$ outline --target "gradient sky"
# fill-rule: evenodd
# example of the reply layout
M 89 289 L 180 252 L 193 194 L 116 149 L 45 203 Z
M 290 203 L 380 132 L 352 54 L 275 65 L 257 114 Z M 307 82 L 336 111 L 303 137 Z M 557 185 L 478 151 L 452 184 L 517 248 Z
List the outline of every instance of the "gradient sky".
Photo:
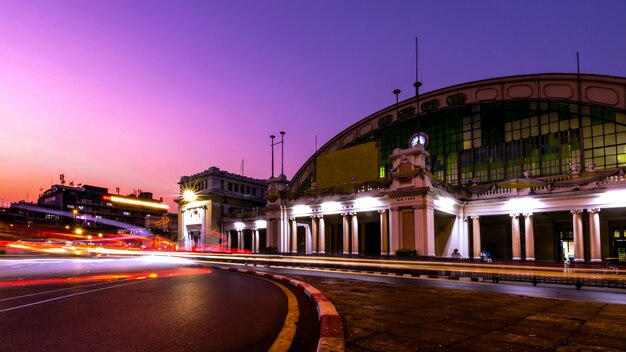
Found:
M 402 88 L 401 100 L 412 96 L 415 73 L 415 36 L 420 38 L 419 72 L 424 92 L 481 79 L 519 74 L 576 71 L 576 50 L 581 53 L 581 72 L 626 76 L 626 1 L 346 1 L 250 0 L 156 1 L 108 0 L 96 1 L 0 0 L 0 201 L 36 200 L 38 194 L 58 181 L 59 174 L 65 174 L 67 181 L 107 187 L 111 193 L 119 186 L 123 195 L 140 188 L 166 200 L 174 213 L 179 178 L 214 166 L 239 174 L 244 159 L 244 175 L 263 179 L 270 176 L 270 135 L 285 129 L 285 173 L 290 179 L 315 149 L 315 135 L 319 146 L 355 122 L 395 102 L 392 89 Z

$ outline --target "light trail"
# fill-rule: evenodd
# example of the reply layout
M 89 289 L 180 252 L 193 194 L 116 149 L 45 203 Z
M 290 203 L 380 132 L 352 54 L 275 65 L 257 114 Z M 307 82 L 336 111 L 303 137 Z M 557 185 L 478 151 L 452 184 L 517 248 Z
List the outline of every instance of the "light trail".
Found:
M 142 280 L 147 278 L 151 278 L 175 276 L 181 276 L 199 274 L 207 274 L 211 273 L 211 269 L 191 268 L 186 268 L 182 269 L 162 270 L 147 273 L 125 273 L 105 274 L 82 276 L 74 277 L 31 279 L 25 279 L 6 281 L 0 281 L 0 287 L 5 286 L 24 286 L 46 284 L 67 284 L 100 281 L 107 281 L 107 282 L 123 280 Z
M 58 292 L 70 290 L 74 290 L 77 288 L 75 287 L 66 287 L 68 288 L 64 288 L 53 290 L 44 291 L 35 293 L 18 296 L 1 299 L 0 298 L 0 302 L 31 297 L 35 296 L 40 295 L 48 294 Z M 111 283 L 109 282 L 100 282 L 96 283 L 83 285 L 80 288 L 87 287 L 99 286 Z
M 626 276 L 623 272 L 607 269 L 564 267 L 490 264 L 472 263 L 413 261 L 363 259 L 357 258 L 315 258 L 299 256 L 289 257 L 238 255 L 209 255 L 197 253 L 178 253 L 174 255 L 195 258 L 219 260 L 229 259 L 254 262 L 263 265 L 272 265 L 289 264 L 297 266 L 308 265 L 333 265 L 341 267 L 352 267 L 357 266 L 367 268 L 371 271 L 398 270 L 433 271 L 443 271 L 453 273 L 513 275 L 544 277 L 554 277 L 570 279 L 581 279 L 626 280 Z
M 2 313 L 14 310 L 25 308 L 36 305 L 38 305 L 55 301 L 72 297 L 96 292 L 129 285 L 140 283 L 142 281 L 132 281 L 134 282 L 121 283 L 123 284 L 109 286 L 102 288 L 71 294 L 52 298 L 40 301 L 33 302 L 26 304 L 18 306 L 8 308 L 0 310 L 0 313 Z

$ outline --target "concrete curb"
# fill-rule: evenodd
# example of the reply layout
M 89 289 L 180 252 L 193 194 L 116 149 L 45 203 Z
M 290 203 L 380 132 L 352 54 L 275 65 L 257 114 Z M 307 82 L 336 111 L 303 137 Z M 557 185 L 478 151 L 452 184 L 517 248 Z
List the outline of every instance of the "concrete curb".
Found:
M 215 267 L 222 270 L 249 274 L 286 282 L 302 291 L 316 304 L 319 323 L 320 321 L 320 335 L 317 347 L 317 352 L 341 352 L 345 351 L 345 341 L 342 320 L 331 301 L 320 291 L 313 286 L 301 281 L 289 278 L 285 276 L 247 269 L 227 267 Z
M 340 269 L 331 268 L 329 269 L 324 269 L 333 272 L 349 274 L 369 274 L 401 278 L 439 279 L 442 280 L 452 280 L 472 282 L 488 282 L 490 281 L 483 278 L 469 277 L 450 275 L 417 274 L 403 273 L 386 272 L 366 270 Z M 281 266 L 277 268 L 282 268 L 298 270 L 302 269 L 302 267 L 292 266 Z

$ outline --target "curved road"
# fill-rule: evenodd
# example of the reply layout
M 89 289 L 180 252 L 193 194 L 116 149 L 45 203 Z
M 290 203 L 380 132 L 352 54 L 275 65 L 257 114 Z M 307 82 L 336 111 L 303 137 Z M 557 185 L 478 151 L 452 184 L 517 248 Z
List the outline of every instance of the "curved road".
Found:
M 0 261 L 0 332 L 0 351 L 64 350 L 72 351 L 268 351 L 282 330 L 288 311 L 288 295 L 277 283 L 253 276 L 195 267 L 181 267 L 181 263 L 157 263 L 142 265 L 138 258 L 104 260 L 46 259 L 39 263 L 35 260 Z M 312 304 L 300 293 L 288 288 L 295 296 L 301 321 L 291 350 L 314 349 L 317 339 L 315 327 L 317 322 Z M 73 279 L 59 276 L 63 271 Z

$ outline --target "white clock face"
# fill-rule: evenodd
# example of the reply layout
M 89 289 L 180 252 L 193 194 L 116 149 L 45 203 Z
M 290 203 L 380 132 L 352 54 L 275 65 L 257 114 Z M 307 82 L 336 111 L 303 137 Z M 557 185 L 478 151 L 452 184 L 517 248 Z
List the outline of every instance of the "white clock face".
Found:
M 412 137 L 409 144 L 410 144 L 410 147 L 414 147 L 419 144 L 423 146 L 426 146 L 427 140 L 427 136 L 421 133 Z

